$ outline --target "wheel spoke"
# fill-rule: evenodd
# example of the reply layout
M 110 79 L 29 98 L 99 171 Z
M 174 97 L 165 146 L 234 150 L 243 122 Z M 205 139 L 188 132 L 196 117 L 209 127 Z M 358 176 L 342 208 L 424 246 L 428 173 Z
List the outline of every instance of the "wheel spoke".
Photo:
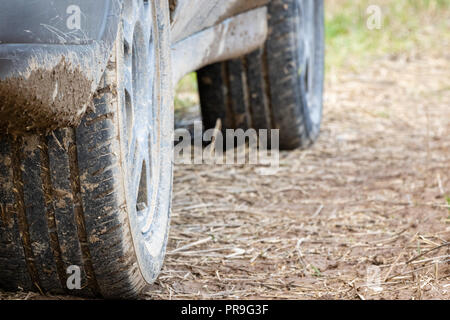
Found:
M 152 21 L 155 16 L 151 11 L 156 8 L 147 1 L 141 11 L 141 18 L 137 23 L 125 22 L 124 32 L 125 36 L 124 53 L 124 62 L 125 66 L 124 83 L 125 99 L 131 107 L 127 108 L 126 119 L 128 149 L 132 150 L 127 157 L 127 167 L 131 169 L 132 173 L 129 178 L 129 184 L 133 189 L 133 201 L 130 205 L 131 209 L 136 211 L 138 227 L 144 236 L 151 231 L 157 209 L 159 177 L 161 159 L 160 150 L 161 137 L 160 118 L 161 94 L 159 90 L 158 76 L 159 72 L 159 64 L 155 46 L 157 45 L 157 35 Z M 130 117 L 134 118 L 130 125 Z
M 164 48 L 164 56 L 160 55 L 161 46 L 159 35 L 163 34 L 166 40 L 166 30 L 162 30 L 157 19 L 164 19 L 164 24 L 168 23 L 168 4 L 166 0 L 145 1 L 141 0 L 128 0 L 127 14 L 124 20 L 124 71 L 121 89 L 124 103 L 122 115 L 122 137 L 123 145 L 127 151 L 123 161 L 127 175 L 125 188 L 128 214 L 139 263 L 145 265 L 156 262 L 163 255 L 170 210 L 171 174 L 161 166 L 162 160 L 170 155 L 172 150 L 162 150 L 161 121 L 164 121 L 165 129 L 170 132 L 173 128 L 173 124 L 166 126 L 170 122 L 161 118 L 162 102 L 161 95 L 167 92 L 161 92 L 162 78 L 167 81 L 168 75 L 160 72 L 161 59 L 166 59 L 169 53 L 168 48 Z M 141 270 L 146 278 L 151 281 L 153 269 L 157 270 L 160 266 L 153 265 L 151 270 Z M 162 10 L 166 13 L 160 15 L 155 13 Z M 171 168 L 172 163 L 165 165 Z

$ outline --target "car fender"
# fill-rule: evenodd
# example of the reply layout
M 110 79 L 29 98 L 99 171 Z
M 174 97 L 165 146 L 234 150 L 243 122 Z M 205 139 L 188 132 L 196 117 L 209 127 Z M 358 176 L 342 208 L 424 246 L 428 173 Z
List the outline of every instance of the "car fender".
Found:
M 39 1 L 17 0 L 2 0 L 0 15 L 0 130 L 9 133 L 20 133 L 44 130 L 48 131 L 53 129 L 77 124 L 92 102 L 92 97 L 98 88 L 116 38 L 124 0 L 43 0 Z

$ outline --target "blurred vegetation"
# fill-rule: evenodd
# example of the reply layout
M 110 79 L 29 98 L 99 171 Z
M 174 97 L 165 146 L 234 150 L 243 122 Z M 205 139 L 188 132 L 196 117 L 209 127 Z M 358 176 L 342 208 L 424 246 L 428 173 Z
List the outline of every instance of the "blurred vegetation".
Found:
M 325 0 L 326 6 L 326 66 L 327 72 L 336 71 L 343 68 L 347 70 L 360 71 L 372 59 L 385 55 L 396 55 L 406 52 L 444 52 L 448 54 L 450 47 L 450 0 Z M 185 77 L 177 86 L 177 95 L 175 101 L 176 111 L 198 104 L 196 74 L 192 73 Z M 382 17 L 381 29 L 370 30 L 367 26 L 368 13 L 366 8 L 375 4 L 381 9 Z
M 175 116 L 180 115 L 180 119 L 183 116 L 187 109 L 191 108 L 193 106 L 199 105 L 198 89 L 197 82 L 197 76 L 195 72 L 193 72 L 182 78 L 178 84 L 176 89 L 176 93 L 174 101 L 175 107 Z
M 450 44 L 450 0 L 326 0 L 326 31 L 327 53 L 327 71 L 344 67 L 358 69 L 364 66 L 366 62 L 375 56 L 390 54 L 395 55 L 405 52 L 418 51 L 448 51 Z M 368 13 L 367 8 L 372 5 L 377 5 L 382 11 L 382 24 L 380 29 L 370 30 L 367 26 Z

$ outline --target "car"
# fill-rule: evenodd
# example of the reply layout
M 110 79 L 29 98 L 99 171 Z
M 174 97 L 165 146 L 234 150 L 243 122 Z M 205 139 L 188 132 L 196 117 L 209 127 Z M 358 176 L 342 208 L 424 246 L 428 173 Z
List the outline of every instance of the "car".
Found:
M 324 69 L 324 0 L 43 0 L 39 1 L 3 0 L 0 15 L 0 288 L 7 290 L 30 290 L 43 293 L 81 295 L 86 297 L 127 298 L 138 297 L 147 286 L 155 281 L 162 267 L 168 237 L 173 179 L 174 84 L 189 72 L 197 72 L 204 128 L 214 128 L 218 119 L 222 120 L 223 128 L 279 129 L 281 149 L 309 147 L 318 137 L 321 124 Z

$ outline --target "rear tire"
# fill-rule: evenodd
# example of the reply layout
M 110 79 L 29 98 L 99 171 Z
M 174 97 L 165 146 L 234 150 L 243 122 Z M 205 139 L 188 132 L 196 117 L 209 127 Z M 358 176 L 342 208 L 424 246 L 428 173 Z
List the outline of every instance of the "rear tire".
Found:
M 198 71 L 198 81 L 203 121 L 206 129 L 215 128 L 217 119 L 221 119 L 224 129 L 250 128 L 259 129 L 280 129 L 280 149 L 291 149 L 310 146 L 317 138 L 319 134 L 322 115 L 324 67 L 324 7 L 323 0 L 272 0 L 268 6 L 269 37 L 264 47 L 244 57 L 208 66 Z
M 93 103 L 95 111 L 86 114 L 78 127 L 57 130 L 47 135 L 40 134 L 24 137 L 1 136 L 0 144 L 0 287 L 9 290 L 31 290 L 46 293 L 112 298 L 129 298 L 138 296 L 144 287 L 155 280 L 162 266 L 168 234 L 172 181 L 172 142 L 173 118 L 169 42 L 169 12 L 167 0 L 144 1 L 128 0 L 125 4 L 124 19 L 108 66 Z M 81 290 L 73 290 L 67 283 L 75 284 L 70 277 L 74 271 L 70 266 L 78 267 L 81 272 Z

